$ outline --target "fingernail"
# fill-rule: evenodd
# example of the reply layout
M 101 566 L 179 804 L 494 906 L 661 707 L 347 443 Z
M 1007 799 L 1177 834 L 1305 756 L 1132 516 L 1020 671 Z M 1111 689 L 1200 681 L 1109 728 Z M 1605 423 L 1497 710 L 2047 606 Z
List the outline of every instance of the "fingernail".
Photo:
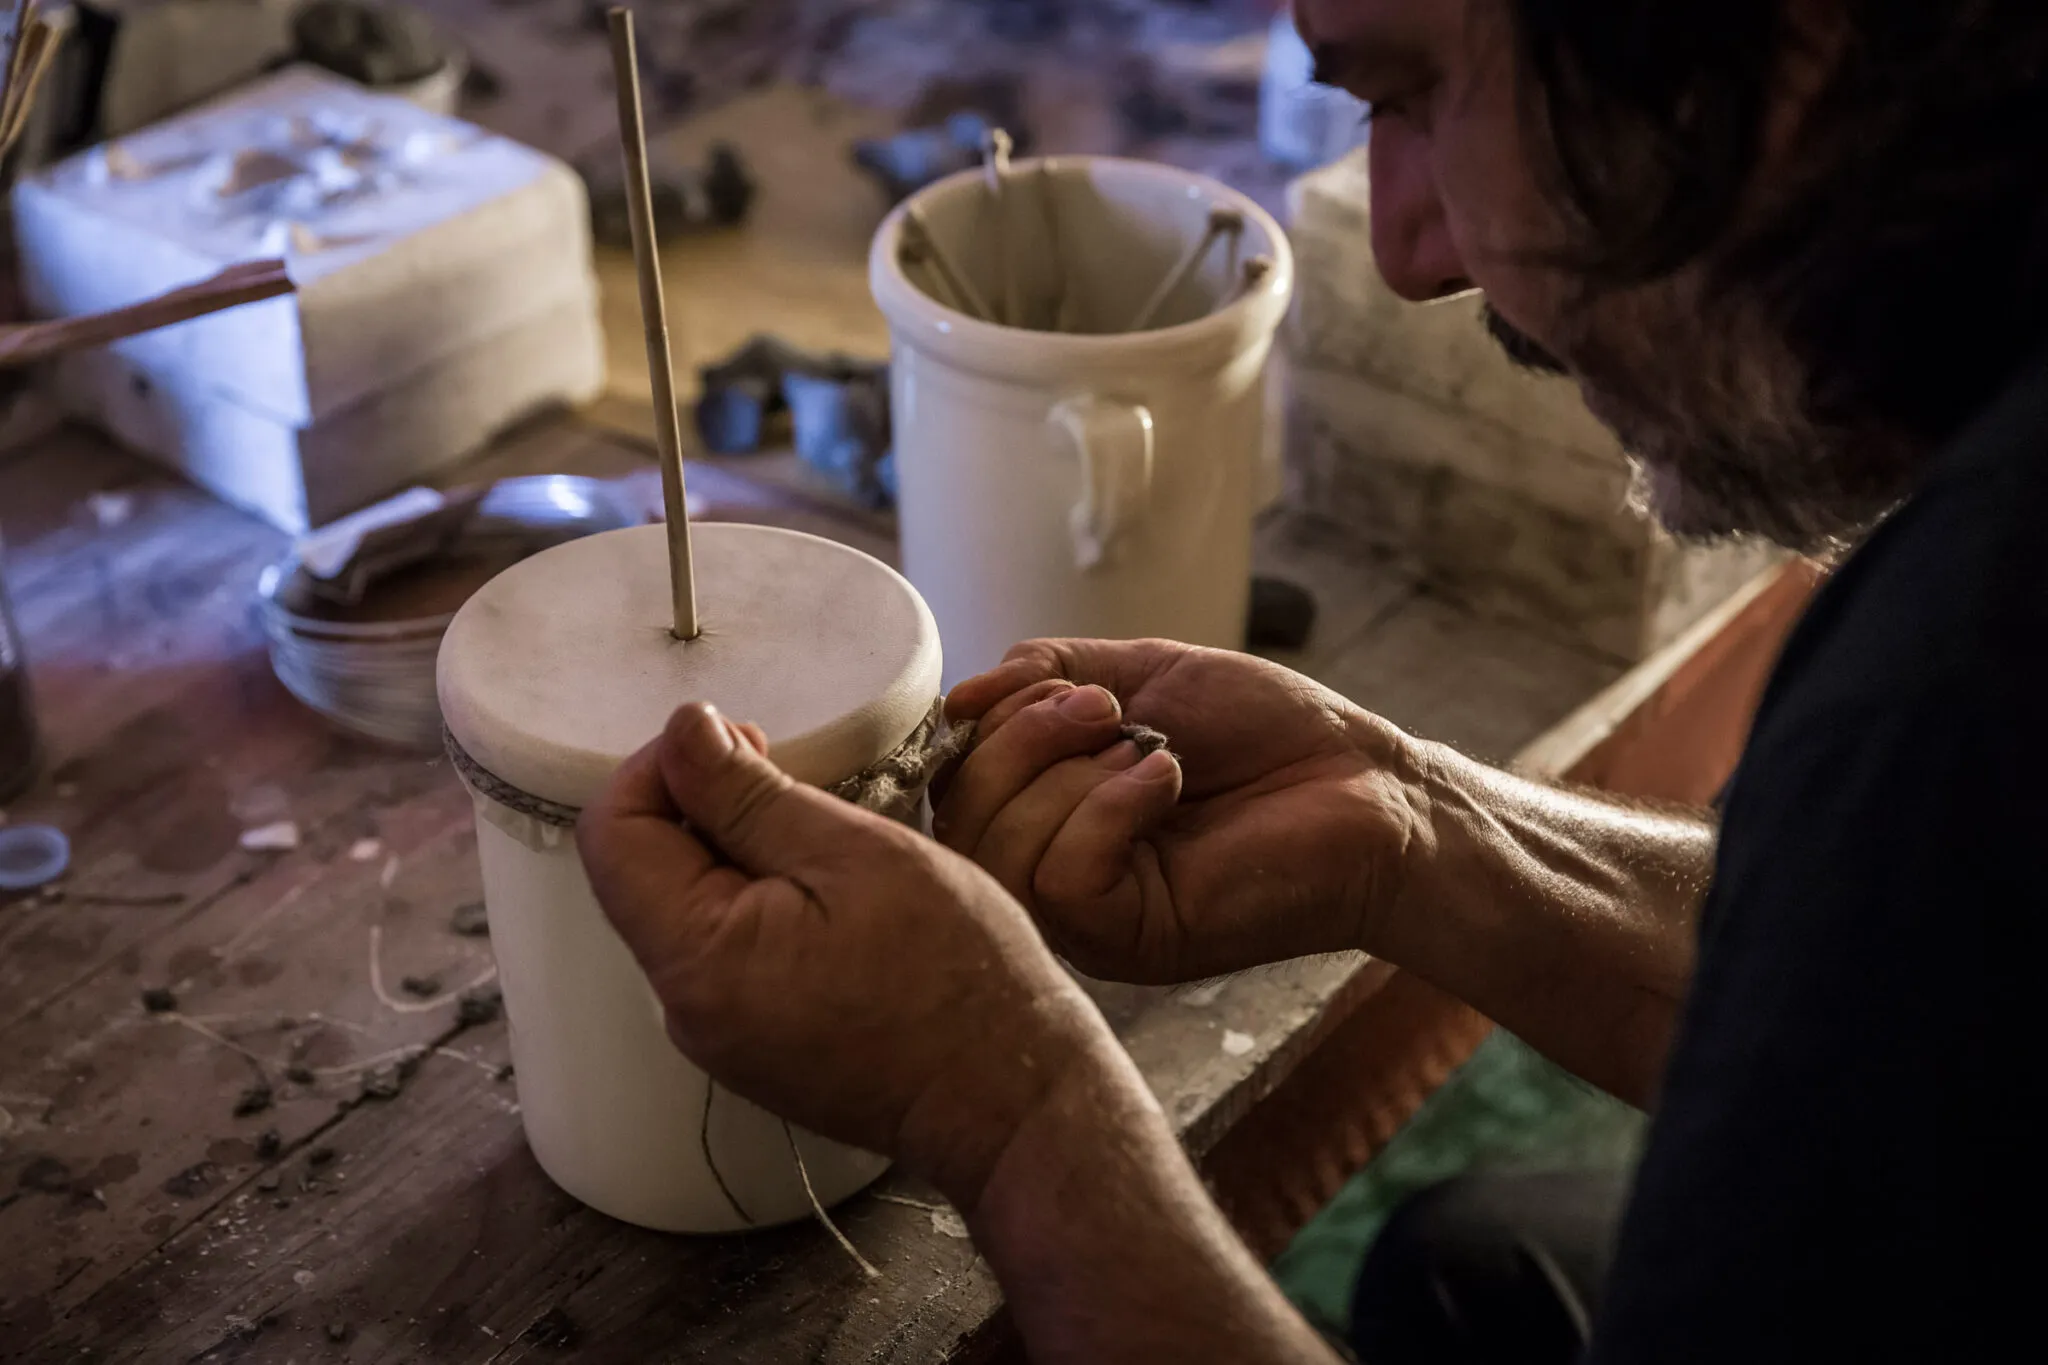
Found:
M 1140 761 L 1141 751 L 1135 743 L 1127 740 L 1119 743 L 1106 751 L 1102 757 L 1102 761 L 1109 770 L 1119 772 L 1131 769 Z
M 1152 782 L 1169 779 L 1178 772 L 1178 763 L 1170 753 L 1163 751 L 1156 751 L 1148 755 L 1131 770 L 1130 775 L 1139 781 Z
M 706 703 L 689 709 L 689 717 L 676 736 L 684 756 L 697 763 L 715 763 L 728 758 L 734 750 L 734 737 L 726 721 L 713 705 Z
M 1061 714 L 1077 722 L 1090 723 L 1108 720 L 1118 714 L 1116 701 L 1106 689 L 1093 685 L 1080 688 L 1060 698 L 1057 704 Z

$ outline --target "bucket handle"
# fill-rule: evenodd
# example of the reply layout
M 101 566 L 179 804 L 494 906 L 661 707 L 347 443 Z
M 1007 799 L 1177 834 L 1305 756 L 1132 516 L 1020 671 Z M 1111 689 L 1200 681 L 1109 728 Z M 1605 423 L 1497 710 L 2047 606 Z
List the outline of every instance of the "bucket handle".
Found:
M 1068 515 L 1076 566 L 1087 571 L 1102 565 L 1117 539 L 1140 521 L 1149 500 L 1154 460 L 1154 422 L 1148 407 L 1086 395 L 1063 401 L 1051 410 L 1049 421 L 1064 431 L 1078 453 L 1081 470 L 1080 498 Z

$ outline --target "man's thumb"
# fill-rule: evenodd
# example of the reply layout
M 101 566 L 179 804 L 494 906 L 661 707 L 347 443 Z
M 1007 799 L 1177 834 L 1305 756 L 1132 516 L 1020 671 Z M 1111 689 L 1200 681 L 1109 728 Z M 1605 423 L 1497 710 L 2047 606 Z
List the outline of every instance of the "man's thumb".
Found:
M 691 703 L 674 712 L 656 748 L 662 778 L 680 814 L 701 838 L 750 875 L 766 877 L 794 869 L 814 850 L 846 835 L 846 826 L 857 818 L 852 808 L 821 791 L 794 782 L 758 752 L 738 730 L 708 703 Z

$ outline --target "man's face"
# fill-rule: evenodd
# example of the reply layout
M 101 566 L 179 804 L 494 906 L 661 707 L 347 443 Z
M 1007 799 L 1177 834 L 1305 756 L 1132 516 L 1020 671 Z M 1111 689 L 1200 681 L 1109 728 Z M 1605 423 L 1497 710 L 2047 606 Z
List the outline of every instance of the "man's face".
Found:
M 1537 148 L 1525 144 L 1506 29 L 1487 0 L 1299 0 L 1295 8 L 1302 34 L 1316 55 L 1318 79 L 1344 88 L 1373 106 L 1370 145 L 1373 247 L 1380 271 L 1395 293 L 1419 303 L 1479 286 L 1495 311 L 1518 332 L 1539 339 L 1564 303 L 1557 293 L 1565 282 L 1518 259 L 1531 249 L 1562 244 L 1561 224 L 1537 186 Z
M 1752 532 L 1807 550 L 1854 534 L 1895 500 L 1895 491 L 1853 464 L 1857 454 L 1807 421 L 1799 365 L 1740 300 L 1714 310 L 1708 324 L 1698 267 L 1638 289 L 1596 291 L 1552 261 L 1576 246 L 1567 218 L 1543 187 L 1548 138 L 1520 98 L 1508 0 L 1297 0 L 1296 16 L 1325 79 L 1373 105 L 1370 156 L 1373 250 L 1388 286 L 1409 301 L 1427 301 L 1476 287 L 1486 293 L 1490 329 L 1520 364 L 1573 377 L 1595 415 L 1613 429 L 1638 464 L 1639 499 L 1674 533 L 1695 538 Z

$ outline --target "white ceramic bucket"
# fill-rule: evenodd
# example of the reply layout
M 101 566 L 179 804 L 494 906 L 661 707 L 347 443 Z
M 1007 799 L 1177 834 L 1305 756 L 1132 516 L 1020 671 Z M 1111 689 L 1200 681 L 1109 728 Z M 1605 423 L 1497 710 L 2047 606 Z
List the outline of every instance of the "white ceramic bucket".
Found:
M 566 1191 L 610 1216 L 665 1231 L 727 1232 L 791 1221 L 811 1211 L 793 1144 L 819 1200 L 828 1205 L 860 1189 L 886 1169 L 886 1160 L 797 1130 L 718 1086 L 674 1048 L 653 990 L 596 901 L 573 839 L 573 813 L 594 799 L 620 761 L 658 733 L 675 705 L 701 699 L 767 730 L 771 757 L 796 779 L 829 786 L 877 763 L 920 729 L 938 693 L 938 632 L 917 593 L 892 570 L 859 552 L 815 537 L 761 527 L 709 524 L 694 528 L 702 638 L 684 643 L 670 637 L 665 527 L 612 531 L 555 547 L 498 575 L 466 603 L 446 631 L 439 663 L 439 699 L 475 809 L 486 906 L 508 1014 L 522 1121 L 538 1162 Z
M 904 572 L 932 607 L 945 645 L 947 686 L 992 666 L 1015 641 L 1038 636 L 1163 637 L 1238 649 L 1244 637 L 1259 464 L 1267 430 L 1267 361 L 1293 292 L 1293 257 L 1281 227 L 1251 200 L 1203 176 L 1149 163 L 1077 156 L 1016 163 L 998 190 L 985 172 L 963 173 L 922 191 L 884 221 L 870 252 L 870 286 L 893 331 L 892 389 Z M 906 218 L 914 207 L 975 296 L 1024 327 L 978 320 L 934 295 L 951 293 L 913 253 L 905 265 Z M 1146 331 L 1129 330 L 1156 289 L 1206 233 L 1213 209 L 1236 212 L 1245 226 L 1234 251 L 1219 240 Z M 1242 263 L 1259 256 L 1272 265 L 1252 288 L 1243 286 Z

